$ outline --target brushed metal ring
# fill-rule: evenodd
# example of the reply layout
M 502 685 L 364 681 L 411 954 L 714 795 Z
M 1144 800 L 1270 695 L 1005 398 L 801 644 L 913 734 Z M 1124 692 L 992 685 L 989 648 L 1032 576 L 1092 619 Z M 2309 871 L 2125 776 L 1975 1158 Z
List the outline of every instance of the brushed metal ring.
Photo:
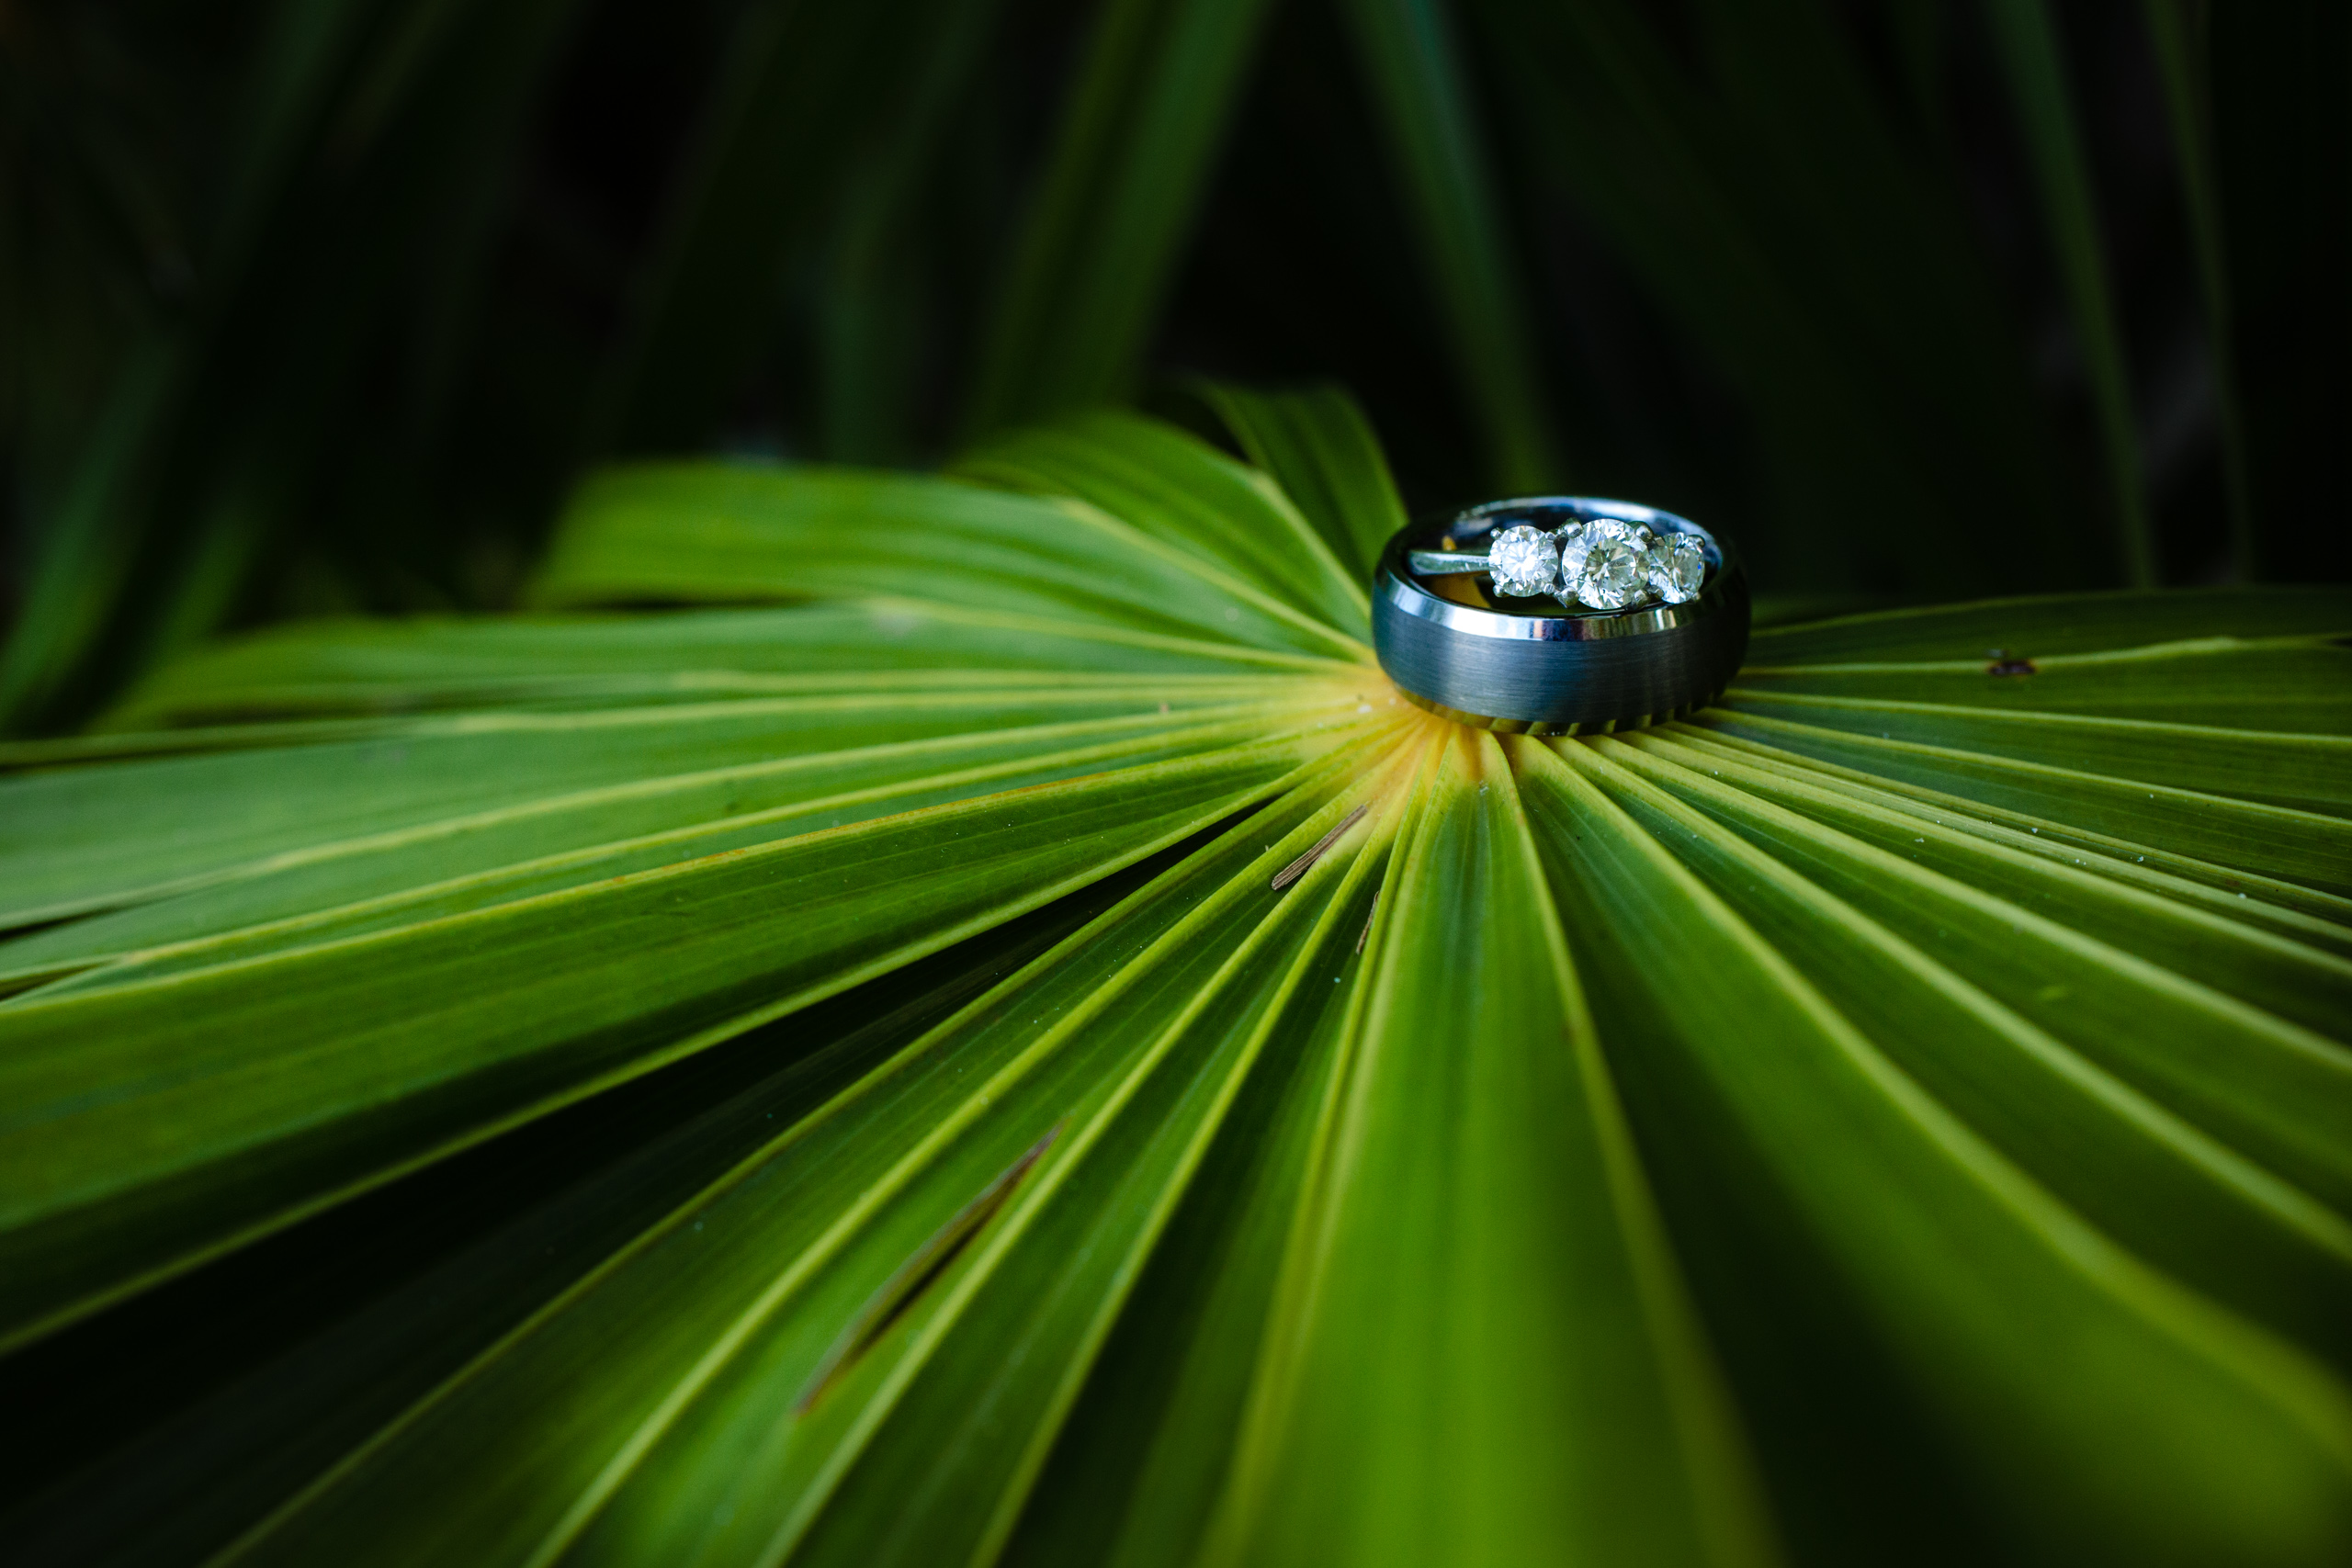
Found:
M 1375 571 L 1372 595 L 1374 649 L 1384 669 L 1408 698 L 1433 713 L 1474 727 L 1533 735 L 1566 735 L 1636 728 L 1702 707 L 1720 695 L 1740 666 L 1748 638 L 1750 609 L 1746 576 L 1731 546 L 1684 517 L 1636 503 L 1591 497 L 1545 496 L 1493 502 L 1464 512 L 1447 523 L 1410 525 L 1387 541 Z M 1687 602 L 1584 614 L 1530 614 L 1498 606 L 1464 574 L 1448 577 L 1449 593 L 1435 592 L 1409 565 L 1414 549 L 1464 550 L 1501 527 L 1525 523 L 1547 527 L 1602 520 L 1639 524 L 1658 534 L 1692 535 L 1706 550 L 1707 574 L 1699 594 Z

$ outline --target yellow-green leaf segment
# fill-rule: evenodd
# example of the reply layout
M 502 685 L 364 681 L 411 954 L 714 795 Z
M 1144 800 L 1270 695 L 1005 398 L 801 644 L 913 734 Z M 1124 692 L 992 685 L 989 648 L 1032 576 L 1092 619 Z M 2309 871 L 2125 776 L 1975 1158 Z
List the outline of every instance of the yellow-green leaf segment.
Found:
M 587 1184 L 511 1202 L 475 1252 L 210 1394 L 170 1482 L 119 1459 L 149 1501 L 121 1539 L 220 1563 L 1634 1564 L 1914 1562 L 2283 1565 L 2352 1562 L 2352 593 L 2248 590 L 2022 599 L 1762 628 L 1734 690 L 1687 723 L 1554 742 L 1459 729 L 1400 702 L 1364 646 L 1368 563 L 1403 515 L 1371 434 L 1344 398 L 1209 390 L 1248 464 L 1169 425 L 1103 412 L 994 441 L 943 477 L 688 462 L 610 471 L 580 492 L 522 616 L 291 627 L 206 651 L 155 677 L 95 733 L 0 756 L 0 1337 L 22 1367 L 295 1233 L 316 1235 L 541 1128 L 638 1126 Z

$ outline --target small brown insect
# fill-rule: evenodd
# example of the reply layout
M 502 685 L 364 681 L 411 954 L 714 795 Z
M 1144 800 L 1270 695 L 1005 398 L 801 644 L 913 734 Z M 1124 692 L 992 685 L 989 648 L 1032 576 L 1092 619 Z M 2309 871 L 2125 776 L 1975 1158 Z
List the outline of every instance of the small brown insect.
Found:
M 1996 677 L 2018 676 L 2028 676 L 2037 673 L 2036 666 L 2030 659 L 2001 657 L 1994 660 L 1986 665 L 1986 673 Z

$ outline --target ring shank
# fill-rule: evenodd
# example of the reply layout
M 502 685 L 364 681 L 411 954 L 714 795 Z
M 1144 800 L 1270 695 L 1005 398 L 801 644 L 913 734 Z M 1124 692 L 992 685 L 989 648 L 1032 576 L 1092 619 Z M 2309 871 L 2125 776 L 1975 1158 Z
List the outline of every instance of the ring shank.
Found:
M 1619 516 L 1665 533 L 1690 533 L 1708 548 L 1710 578 L 1697 598 L 1679 604 L 1652 604 L 1611 614 L 1526 615 L 1462 604 L 1430 592 L 1408 570 L 1408 552 L 1432 545 L 1449 530 L 1425 525 L 1400 531 L 1385 548 L 1373 587 L 1374 644 L 1383 668 L 1411 700 L 1445 716 L 1481 728 L 1536 734 L 1570 734 L 1634 727 L 1704 705 L 1727 686 L 1745 655 L 1751 613 L 1745 576 L 1735 556 L 1709 533 L 1686 520 L 1645 507 L 1577 498 L 1545 498 L 1479 509 L 1477 516 L 1505 517 L 1522 510 L 1581 516 Z

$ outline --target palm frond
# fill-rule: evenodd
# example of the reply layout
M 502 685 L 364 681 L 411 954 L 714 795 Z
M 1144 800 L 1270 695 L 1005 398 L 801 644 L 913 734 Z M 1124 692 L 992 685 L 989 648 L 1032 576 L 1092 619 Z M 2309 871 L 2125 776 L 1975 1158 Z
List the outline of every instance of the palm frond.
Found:
M 2143 492 L 2140 446 L 2098 222 L 2054 28 L 2042 0 L 1992 0 L 1986 14 L 2010 87 L 2069 300 L 2075 334 L 2086 363 L 2099 419 L 2127 581 L 2138 587 L 2156 582 L 2155 554 Z
M 1149 333 L 1170 287 L 1193 214 L 1200 202 L 1263 22 L 1264 0 L 1109 0 L 1094 20 L 1084 60 L 1065 107 L 1053 149 L 993 299 L 964 418 L 974 434 L 1131 395 L 1139 379 Z
M 1487 465 L 1492 485 L 1503 494 L 1526 494 L 1563 488 L 1536 352 L 1536 334 L 1475 107 L 1476 99 L 1449 8 L 1431 0 L 1350 0 L 1344 8 L 1384 120 L 1402 187 L 1416 219 L 1417 238 L 1443 313 L 1464 393 L 1493 446 Z
M 1974 1560 L 2322 1564 L 2352 1545 L 2352 716 L 2337 695 L 2352 593 L 2312 590 L 2064 595 L 1877 614 L 1760 630 L 1734 687 L 1685 722 L 1553 742 L 1457 729 L 1404 703 L 1363 649 L 1360 553 L 1402 507 L 1344 400 L 1208 389 L 1261 468 L 1133 414 L 1087 414 L 997 436 L 944 477 L 702 463 L 624 467 L 582 487 L 522 617 L 291 627 L 205 650 L 159 671 L 90 736 L 0 753 L 0 1322 L 10 1376 L 187 1361 L 222 1334 L 192 1303 L 250 1298 L 273 1332 L 220 1388 L 127 1395 L 82 1466 L 19 1501 L 6 1525 L 28 1559 L 773 1562 L 1891 1562 L 1928 1539 Z

